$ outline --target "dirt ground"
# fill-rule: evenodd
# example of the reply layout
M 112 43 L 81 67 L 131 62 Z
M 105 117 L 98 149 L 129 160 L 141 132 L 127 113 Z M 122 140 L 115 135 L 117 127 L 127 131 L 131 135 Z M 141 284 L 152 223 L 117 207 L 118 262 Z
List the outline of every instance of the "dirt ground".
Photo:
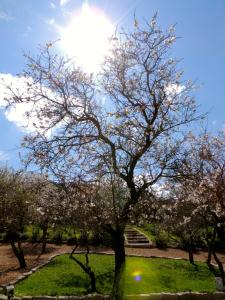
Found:
M 54 255 L 67 252 L 71 252 L 73 248 L 72 246 L 64 245 L 59 246 L 55 245 L 48 245 L 46 254 L 40 256 L 40 244 L 25 243 L 23 246 L 24 251 L 27 264 L 27 268 L 20 270 L 18 267 L 18 262 L 13 253 L 10 245 L 6 244 L 0 244 L 0 285 L 9 283 L 11 281 L 15 280 L 15 279 L 36 266 L 46 261 L 50 257 Z M 188 255 L 185 251 L 178 249 L 169 248 L 165 250 L 161 250 L 157 248 L 148 249 L 132 248 L 126 248 L 126 255 L 134 255 L 150 257 L 158 257 L 181 258 L 188 259 Z M 195 261 L 206 261 L 207 253 L 202 251 L 194 255 Z M 111 249 L 98 248 L 94 248 L 91 250 L 101 253 L 101 252 L 108 253 L 113 253 Z M 219 254 L 220 258 L 225 266 L 225 254 Z

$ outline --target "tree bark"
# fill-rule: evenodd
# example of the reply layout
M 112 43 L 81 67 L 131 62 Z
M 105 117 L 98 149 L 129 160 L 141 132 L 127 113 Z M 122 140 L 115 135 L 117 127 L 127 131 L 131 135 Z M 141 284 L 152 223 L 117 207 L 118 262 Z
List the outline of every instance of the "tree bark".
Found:
M 211 245 L 208 245 L 208 253 L 207 260 L 206 262 L 210 271 L 216 276 L 217 274 L 215 268 L 211 262 L 212 258 L 212 249 Z
M 125 256 L 124 235 L 124 231 L 125 227 L 122 227 L 122 228 L 115 230 L 113 236 L 113 249 L 115 253 L 115 271 L 113 287 L 112 294 L 112 299 L 115 300 L 120 300 L 124 298 L 124 278 L 125 260 Z
M 97 292 L 96 285 L 96 280 L 94 272 L 91 270 L 90 269 L 88 274 L 91 280 L 91 292 Z
M 208 251 L 207 261 L 206 262 L 208 266 L 210 271 L 216 276 L 216 272 L 215 268 L 212 263 L 211 263 L 214 246 L 216 235 L 216 228 L 214 228 L 213 233 L 210 239 L 208 236 L 206 239 L 207 243 Z
M 75 257 L 73 255 L 77 247 L 76 245 L 70 255 L 70 258 L 76 262 L 89 277 L 90 279 L 91 284 L 91 288 L 89 292 L 92 293 L 93 293 L 97 292 L 96 285 L 96 279 L 95 274 L 92 270 L 89 264 L 89 259 L 88 257 L 89 251 L 87 247 L 87 252 L 85 253 L 86 263 L 87 264 L 85 264 L 80 261 Z
M 191 249 L 188 250 L 189 257 L 189 261 L 192 265 L 196 264 L 194 262 L 194 259 L 193 250 Z
M 43 227 L 42 230 L 42 245 L 41 254 L 42 254 L 46 253 L 47 239 L 46 241 L 47 235 L 48 227 Z
M 14 240 L 11 240 L 10 243 L 13 251 L 19 262 L 20 266 L 21 269 L 26 267 L 27 266 L 26 263 L 23 251 L 21 247 L 21 243 L 22 242 L 18 241 L 18 245 L 17 247 Z
M 214 250 L 213 252 L 213 256 L 218 266 L 220 274 L 221 280 L 222 278 L 223 286 L 225 286 L 225 275 L 223 265 L 216 254 Z

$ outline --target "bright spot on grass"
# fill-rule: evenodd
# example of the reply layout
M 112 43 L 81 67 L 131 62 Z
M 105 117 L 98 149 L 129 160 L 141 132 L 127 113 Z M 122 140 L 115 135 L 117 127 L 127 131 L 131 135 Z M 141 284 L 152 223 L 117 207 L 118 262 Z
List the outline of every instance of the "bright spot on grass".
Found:
M 133 276 L 135 281 L 141 281 L 141 276 L 142 272 L 139 270 L 137 270 L 133 272 L 132 275 Z

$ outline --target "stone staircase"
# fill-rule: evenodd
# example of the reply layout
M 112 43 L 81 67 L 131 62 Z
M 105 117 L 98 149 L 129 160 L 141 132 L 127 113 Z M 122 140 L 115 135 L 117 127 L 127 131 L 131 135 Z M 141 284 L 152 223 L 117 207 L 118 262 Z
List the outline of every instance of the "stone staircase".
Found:
M 143 248 L 149 248 L 153 247 L 153 245 L 151 241 L 141 232 L 138 230 L 128 226 L 125 230 L 125 245 L 126 247 Z

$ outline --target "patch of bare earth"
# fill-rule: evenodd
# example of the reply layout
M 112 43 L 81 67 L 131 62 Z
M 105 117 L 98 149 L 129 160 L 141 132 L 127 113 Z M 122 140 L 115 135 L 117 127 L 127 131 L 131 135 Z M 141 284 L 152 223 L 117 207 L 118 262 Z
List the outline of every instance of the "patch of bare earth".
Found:
M 0 244 L 0 285 L 9 283 L 24 273 L 41 264 L 45 262 L 52 256 L 63 253 L 69 253 L 73 250 L 73 246 L 63 245 L 57 245 L 49 244 L 47 248 L 47 253 L 40 255 L 41 249 L 41 244 L 24 243 L 23 246 L 24 251 L 27 264 L 27 269 L 19 269 L 18 261 L 15 257 L 9 244 Z M 160 257 L 179 258 L 188 259 L 188 255 L 185 251 L 178 249 L 169 248 L 165 250 L 161 250 L 157 248 L 146 249 L 136 248 L 126 248 L 126 255 L 133 255 L 149 257 Z M 207 252 L 200 251 L 194 255 L 196 261 L 206 261 L 207 256 Z M 101 253 L 102 252 L 106 253 L 113 254 L 112 249 L 96 247 L 91 250 Z M 225 254 L 219 254 L 219 256 L 225 265 Z
M 18 261 L 13 253 L 10 244 L 1 244 L 0 247 L 0 284 L 5 284 L 16 279 L 18 277 L 23 273 L 27 272 L 31 269 L 44 262 L 51 256 L 58 253 L 62 253 L 66 251 L 70 251 L 71 247 L 63 245 L 64 246 L 49 245 L 47 249 L 47 253 L 40 256 L 41 249 L 41 245 L 39 244 L 24 243 L 23 247 L 27 264 L 27 269 L 19 269 Z

